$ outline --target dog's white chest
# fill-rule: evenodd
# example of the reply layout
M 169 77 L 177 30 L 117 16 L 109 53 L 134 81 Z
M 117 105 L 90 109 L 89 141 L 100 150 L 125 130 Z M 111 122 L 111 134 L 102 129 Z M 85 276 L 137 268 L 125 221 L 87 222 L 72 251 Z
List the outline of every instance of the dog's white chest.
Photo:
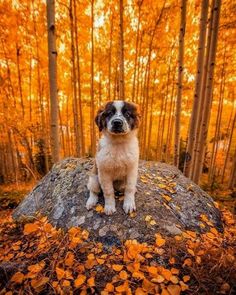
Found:
M 137 143 L 136 137 L 133 141 L 125 143 L 112 144 L 104 140 L 100 142 L 101 146 L 100 150 L 97 154 L 96 159 L 98 167 L 98 170 L 103 169 L 101 170 L 105 171 L 110 174 L 114 181 L 116 179 L 121 179 L 127 175 L 127 171 L 132 167 L 137 164 L 139 155 L 138 141 Z

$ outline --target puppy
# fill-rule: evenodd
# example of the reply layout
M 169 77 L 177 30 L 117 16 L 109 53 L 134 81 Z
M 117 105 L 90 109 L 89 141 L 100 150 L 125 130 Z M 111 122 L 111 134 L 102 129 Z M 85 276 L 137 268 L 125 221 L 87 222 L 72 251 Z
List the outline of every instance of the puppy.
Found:
M 103 109 L 102 107 L 98 112 L 95 121 L 102 135 L 101 139 L 99 141 L 98 147 L 95 159 L 95 165 L 89 177 L 88 185 L 87 186 L 90 192 L 90 195 L 85 206 L 88 210 L 95 206 L 98 200 L 98 195 L 101 190 L 102 189 L 105 200 L 105 206 L 104 210 L 107 215 L 113 214 L 116 210 L 114 192 L 116 190 L 120 191 L 122 186 L 124 189 L 124 201 L 123 208 L 126 213 L 130 213 L 136 210 L 135 201 L 135 196 L 138 170 L 139 152 L 139 148 L 137 134 L 140 118 L 137 106 L 133 103 L 116 100 L 118 101 L 108 102 Z

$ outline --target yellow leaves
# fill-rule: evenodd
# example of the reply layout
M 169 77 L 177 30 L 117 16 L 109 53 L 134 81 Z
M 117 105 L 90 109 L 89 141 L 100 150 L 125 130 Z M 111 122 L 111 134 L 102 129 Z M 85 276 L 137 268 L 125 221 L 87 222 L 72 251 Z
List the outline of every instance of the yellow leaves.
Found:
M 107 283 L 105 287 L 105 291 L 110 292 L 114 292 L 114 287 L 112 283 Z
M 149 266 L 148 265 L 147 270 L 149 273 L 149 274 L 154 275 L 156 275 L 158 270 L 157 267 L 153 266 Z
M 16 283 L 21 284 L 24 279 L 24 274 L 20 272 L 17 272 L 12 276 L 11 281 Z
M 163 267 L 161 269 L 161 274 L 168 282 L 172 276 L 172 275 L 171 271 Z
M 184 277 L 183 275 L 183 280 L 185 283 L 189 281 L 190 280 L 190 276 L 186 275 Z
M 123 270 L 123 272 L 122 270 L 119 274 L 119 277 L 123 280 L 127 280 L 128 276 L 127 272 Z
M 68 266 L 72 266 L 74 262 L 74 254 L 72 252 L 68 252 L 65 260 L 65 265 Z
M 31 285 L 35 290 L 39 291 L 49 280 L 49 278 L 47 277 L 43 277 L 45 276 L 42 277 L 38 279 L 33 279 L 32 278 Z
M 168 284 L 167 289 L 170 294 L 171 295 L 179 295 L 181 291 L 181 290 L 180 286 L 176 285 L 169 285 Z
M 118 272 L 119 272 L 123 269 L 123 265 L 115 264 L 113 266 L 112 264 L 112 269 Z
M 189 254 L 192 254 L 190 255 L 195 256 L 195 254 L 193 250 L 188 248 L 187 250 Z
M 96 259 L 99 265 L 100 263 L 100 265 L 104 264 L 105 260 L 105 259 L 100 258 L 96 258 Z
M 152 282 L 157 283 L 161 283 L 165 281 L 165 278 L 161 275 L 158 274 L 157 277 L 156 275 L 154 279 L 152 279 Z
M 170 196 L 166 195 L 162 195 L 163 198 L 168 202 L 172 200 L 172 198 Z
M 24 235 L 28 235 L 37 231 L 38 231 L 39 227 L 40 226 L 36 223 L 27 223 L 29 224 L 25 224 L 24 229 Z
M 41 262 L 37 264 L 31 265 L 28 267 L 28 270 L 33 273 L 37 273 L 41 271 L 45 266 L 45 262 L 43 261 L 42 261 Z
M 95 209 L 95 211 L 99 213 L 103 213 L 104 211 L 104 207 L 100 204 L 98 204 Z
M 178 280 L 177 276 L 172 275 L 170 278 L 170 281 L 174 284 L 178 284 L 179 280 Z
M 94 277 L 92 277 L 88 279 L 87 282 L 89 287 L 91 287 L 95 286 L 95 281 Z
M 56 268 L 56 272 L 58 280 L 61 280 L 62 278 L 69 279 L 73 279 L 71 272 L 69 270 L 65 270 L 61 268 L 57 267 Z
M 151 215 L 147 215 L 145 218 L 145 221 L 151 225 L 155 225 L 156 223 L 156 222 Z
M 79 274 L 77 278 L 74 282 L 75 287 L 77 288 L 84 284 L 84 283 L 86 280 L 86 276 L 82 274 Z
M 162 189 L 165 189 L 166 187 L 166 185 L 162 183 L 157 184 L 158 187 Z
M 192 260 L 189 258 L 188 258 L 184 260 L 183 267 L 187 266 L 191 266 L 192 264 Z
M 162 247 L 165 243 L 165 238 L 164 240 L 160 234 L 156 234 L 155 237 L 156 237 L 156 241 L 155 242 L 158 247 Z

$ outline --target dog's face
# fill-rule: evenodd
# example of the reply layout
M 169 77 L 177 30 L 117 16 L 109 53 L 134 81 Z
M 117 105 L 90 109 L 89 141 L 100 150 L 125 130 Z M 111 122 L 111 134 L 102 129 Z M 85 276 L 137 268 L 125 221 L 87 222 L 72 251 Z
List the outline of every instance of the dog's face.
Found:
M 97 114 L 95 121 L 100 131 L 106 130 L 110 133 L 114 135 L 120 135 L 127 134 L 133 130 L 138 128 L 139 124 L 139 117 L 138 108 L 136 104 L 128 102 L 122 101 L 116 100 L 118 101 L 108 102 L 105 107 L 100 109 Z

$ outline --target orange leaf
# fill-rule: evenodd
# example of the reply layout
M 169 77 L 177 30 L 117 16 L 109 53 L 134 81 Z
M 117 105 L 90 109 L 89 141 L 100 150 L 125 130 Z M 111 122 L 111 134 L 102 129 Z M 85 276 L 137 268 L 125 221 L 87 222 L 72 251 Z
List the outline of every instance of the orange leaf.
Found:
M 74 254 L 72 252 L 68 252 L 68 253 L 65 260 L 65 265 L 68 266 L 72 266 L 74 262 Z
M 42 277 L 38 279 L 33 279 L 32 278 L 31 285 L 34 289 L 39 289 L 46 284 L 49 280 L 49 278 L 47 277 Z
M 20 272 L 17 272 L 12 276 L 11 281 L 13 282 L 21 284 L 24 278 L 24 274 Z
M 161 295 L 170 295 L 170 294 L 166 289 L 162 289 Z
M 81 274 L 80 274 L 74 282 L 75 287 L 79 287 L 85 282 L 86 278 L 86 276 Z
M 179 283 L 181 287 L 181 290 L 184 291 L 188 289 L 188 285 L 186 284 L 182 281 L 179 282 Z
M 146 295 L 147 293 L 143 291 L 143 289 L 139 287 L 135 290 L 135 295 Z
M 170 202 L 169 201 L 173 199 L 171 197 L 167 195 L 163 195 L 163 197 L 166 201 Z
M 128 276 L 127 272 L 123 270 L 123 272 L 122 270 L 119 274 L 119 277 L 123 280 L 127 280 Z
M 103 259 L 97 258 L 97 262 L 101 265 L 102 264 L 104 264 L 105 260 Z
M 161 275 L 157 275 L 153 280 L 152 278 L 152 282 L 156 283 L 160 283 L 164 282 L 165 278 Z
M 147 267 L 148 272 L 153 275 L 156 275 L 157 273 L 157 267 L 153 266 L 149 266 L 151 267 Z
M 68 280 L 64 280 L 62 284 L 63 287 L 70 287 L 70 281 Z
M 112 269 L 118 272 L 119 272 L 123 269 L 123 265 L 115 264 L 113 266 L 112 264 Z
M 28 267 L 28 270 L 33 273 L 37 273 L 41 271 L 45 266 L 45 262 L 43 261 L 42 261 L 41 262 L 37 264 L 31 265 Z
M 189 258 L 185 259 L 184 262 L 183 267 L 186 266 L 191 266 L 192 264 L 192 260 Z
M 172 275 L 170 278 L 170 281 L 174 284 L 178 284 L 179 280 L 178 280 L 177 276 Z
M 28 235 L 32 233 L 37 231 L 39 228 L 38 224 L 34 223 L 27 223 L 29 224 L 25 224 L 24 229 L 24 235 Z
M 64 269 L 62 269 L 58 267 L 56 267 L 56 272 L 58 280 L 60 280 L 65 276 L 65 272 Z
M 164 240 L 160 234 L 156 234 L 156 245 L 159 247 L 163 246 L 165 243 L 165 238 Z
M 172 275 L 171 271 L 167 269 L 163 268 L 161 271 L 162 276 L 168 281 L 169 281 Z
M 167 286 L 167 288 L 168 292 L 172 295 L 179 295 L 181 291 L 181 290 L 180 286 L 176 285 L 171 285 Z
M 88 286 L 92 287 L 95 286 L 95 281 L 94 277 L 92 277 L 87 280 Z
M 186 282 L 190 280 L 190 276 L 186 275 L 184 276 L 183 277 L 183 281 Z
M 105 289 L 105 291 L 109 292 L 113 292 L 114 291 L 114 287 L 111 283 L 107 283 Z

